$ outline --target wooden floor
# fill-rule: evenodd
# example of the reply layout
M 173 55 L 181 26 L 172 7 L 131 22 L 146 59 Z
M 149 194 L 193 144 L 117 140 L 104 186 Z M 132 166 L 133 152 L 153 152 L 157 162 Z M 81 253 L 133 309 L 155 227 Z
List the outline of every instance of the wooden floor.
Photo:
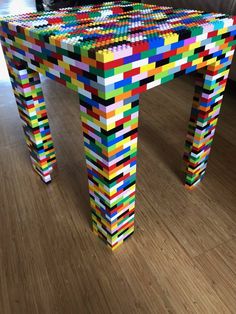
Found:
M 183 187 L 182 157 L 193 92 L 193 78 L 182 78 L 143 94 L 141 98 L 136 217 L 136 232 L 123 246 L 113 253 L 91 232 L 89 204 L 79 111 L 79 102 L 76 94 L 48 79 L 43 79 L 43 87 L 48 108 L 52 132 L 57 150 L 58 168 L 50 185 L 44 185 L 38 176 L 32 170 L 9 80 L 1 53 L 0 60 L 0 213 L 0 314 L 29 314 L 132 313 L 236 313 L 236 307 L 236 133 L 236 95 L 226 93 L 221 116 L 206 177 L 202 184 L 191 193 Z M 9 10 L 8 1 L 0 1 L 0 12 Z M 31 1 L 21 0 L 26 4 L 33 6 Z

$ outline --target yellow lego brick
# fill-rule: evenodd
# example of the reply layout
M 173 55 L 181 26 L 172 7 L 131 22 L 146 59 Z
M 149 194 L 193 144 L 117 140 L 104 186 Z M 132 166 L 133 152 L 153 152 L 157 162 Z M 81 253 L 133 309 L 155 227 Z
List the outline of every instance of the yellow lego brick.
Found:
M 107 62 L 114 61 L 114 53 L 112 51 L 106 50 L 103 52 L 103 59 L 104 61 L 102 62 Z
M 200 47 L 201 46 L 201 42 L 198 42 L 190 44 L 189 49 L 189 50 L 193 50 Z
M 71 83 L 76 86 L 78 86 L 80 88 L 84 88 L 84 84 L 81 82 L 73 78 L 71 78 Z
M 100 62 L 104 62 L 104 55 L 102 51 L 103 50 L 100 50 L 96 52 L 96 60 Z
M 156 68 L 155 62 L 147 65 L 145 65 L 140 67 L 140 73 L 147 72 Z
M 175 67 L 174 62 L 167 64 L 163 66 L 162 67 L 162 71 L 165 72 L 169 70 L 174 68 Z
M 58 60 L 58 65 L 65 69 L 70 70 L 70 65 L 60 60 Z
M 54 46 L 56 46 L 55 36 L 50 36 L 49 40 L 50 41 L 48 42 Z
M 126 105 L 125 105 L 118 108 L 113 112 L 116 114 L 120 114 L 126 111 L 127 110 L 131 109 L 131 103 Z
M 201 58 L 199 58 L 195 60 L 193 60 L 192 65 L 192 66 L 201 64 L 203 61 L 203 57 Z
M 179 36 L 178 34 L 170 33 L 172 34 L 168 34 L 164 35 L 164 43 L 165 45 L 169 45 L 178 41 L 179 40 Z
M 31 29 L 25 28 L 24 30 L 26 37 L 31 37 L 30 30 Z
M 219 29 L 217 33 L 219 34 L 217 35 L 221 35 L 228 32 L 228 27 L 220 29 Z

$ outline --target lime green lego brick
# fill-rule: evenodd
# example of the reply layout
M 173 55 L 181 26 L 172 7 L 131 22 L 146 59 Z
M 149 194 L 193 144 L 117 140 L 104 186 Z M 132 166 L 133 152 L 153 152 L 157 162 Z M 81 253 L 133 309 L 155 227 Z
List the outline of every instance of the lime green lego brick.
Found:
M 138 118 L 135 118 L 129 121 L 124 123 L 124 128 L 129 127 L 127 126 L 132 126 L 134 124 L 138 124 Z
M 183 52 L 182 56 L 183 58 L 191 56 L 194 54 L 194 50 L 188 50 L 190 51 Z
M 115 75 L 118 74 L 126 72 L 130 70 L 132 70 L 132 64 L 130 63 L 125 65 L 124 65 L 114 68 L 114 73 Z
M 160 73 L 159 73 L 154 76 L 155 80 L 157 80 L 169 75 L 169 70 L 165 71 L 164 71 Z
M 120 88 L 119 88 L 110 92 L 105 92 L 105 93 L 100 91 L 98 92 L 98 96 L 104 99 L 105 100 L 112 98 L 121 94 L 124 92 L 124 88 L 122 87 Z
M 75 85 L 69 82 L 68 83 L 67 81 L 66 86 L 72 90 L 73 90 L 77 92 L 78 92 L 78 86 Z

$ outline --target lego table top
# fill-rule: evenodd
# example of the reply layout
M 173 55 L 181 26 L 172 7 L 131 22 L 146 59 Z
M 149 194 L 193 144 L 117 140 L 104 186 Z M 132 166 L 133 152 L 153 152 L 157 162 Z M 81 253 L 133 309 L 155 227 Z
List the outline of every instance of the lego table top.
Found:
M 4 17 L 0 20 L 3 32 L 6 27 L 8 35 L 10 29 L 13 35 L 23 39 L 30 38 L 73 52 L 82 55 L 86 55 L 90 58 L 98 60 L 102 62 L 108 62 L 122 57 L 122 53 L 126 51 L 126 56 L 171 44 L 178 44 L 189 39 L 208 33 L 212 33 L 212 36 L 217 36 L 217 32 L 225 29 L 226 33 L 228 28 L 236 23 L 236 17 L 231 17 L 225 14 L 213 13 L 208 13 L 200 11 L 181 9 L 174 9 L 170 7 L 164 7 L 140 3 L 134 3 L 126 1 L 117 1 L 115 2 L 107 2 L 97 5 L 90 5 L 79 7 L 62 9 L 58 11 L 45 12 L 41 13 L 28 13 L 21 15 Z

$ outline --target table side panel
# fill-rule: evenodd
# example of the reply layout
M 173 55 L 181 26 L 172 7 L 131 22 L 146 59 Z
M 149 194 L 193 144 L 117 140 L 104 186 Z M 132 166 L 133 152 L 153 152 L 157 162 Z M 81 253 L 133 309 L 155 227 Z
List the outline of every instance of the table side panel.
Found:
M 12 27 L 7 28 L 5 23 L 1 30 L 1 40 L 4 47 L 4 51 L 14 56 L 27 62 L 30 68 L 47 76 L 57 81 L 71 89 L 84 94 L 84 95 L 95 99 L 106 105 L 106 100 L 113 102 L 123 97 L 129 97 L 151 88 L 169 81 L 182 74 L 187 74 L 213 63 L 223 57 L 232 54 L 232 48 L 236 43 L 236 25 L 232 25 L 218 30 L 214 30 L 182 41 L 170 43 L 166 45 L 142 51 L 133 55 L 127 55 L 129 50 L 124 49 L 122 53 L 126 54 L 123 58 L 103 63 L 88 58 L 84 61 L 83 56 L 62 49 L 58 54 L 56 47 L 48 43 L 37 42 L 24 33 L 24 39 L 11 29 Z M 103 67 L 101 70 L 101 63 Z

